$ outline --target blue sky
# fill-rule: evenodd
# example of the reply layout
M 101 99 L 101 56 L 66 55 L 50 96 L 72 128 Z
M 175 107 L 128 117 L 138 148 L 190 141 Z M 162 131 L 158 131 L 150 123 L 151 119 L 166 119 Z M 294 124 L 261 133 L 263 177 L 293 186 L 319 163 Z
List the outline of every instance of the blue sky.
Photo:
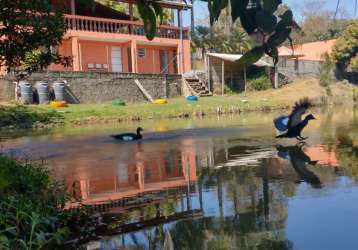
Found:
M 195 19 L 198 20 L 203 19 L 208 16 L 208 13 L 206 4 L 207 3 L 196 0 L 194 3 L 194 9 Z M 344 8 L 350 15 L 352 18 L 354 15 L 354 10 L 355 0 L 340 0 L 340 8 Z M 297 4 L 297 2 L 303 2 L 305 1 L 289 0 L 283 0 L 283 4 L 284 3 L 288 5 L 292 8 L 297 19 L 299 19 L 300 13 L 300 4 Z M 337 4 L 337 0 L 326 0 L 324 1 L 325 9 L 332 11 L 336 10 L 335 9 Z M 190 26 L 190 13 L 191 12 L 187 11 L 184 15 L 184 25 L 186 26 Z

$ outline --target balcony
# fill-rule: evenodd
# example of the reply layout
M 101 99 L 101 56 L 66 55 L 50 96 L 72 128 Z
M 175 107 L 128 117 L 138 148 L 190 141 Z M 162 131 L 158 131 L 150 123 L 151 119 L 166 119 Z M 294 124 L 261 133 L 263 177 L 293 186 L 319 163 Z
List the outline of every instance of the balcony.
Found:
M 126 34 L 140 36 L 145 36 L 144 27 L 143 23 L 135 21 L 120 20 L 112 19 L 100 18 L 84 16 L 72 15 L 65 15 L 65 22 L 68 30 L 72 30 L 92 32 L 112 33 L 117 34 Z M 157 37 L 163 38 L 176 39 L 180 39 L 181 35 L 181 28 L 172 26 L 160 25 L 157 29 Z M 189 28 L 182 28 L 183 39 L 189 39 Z

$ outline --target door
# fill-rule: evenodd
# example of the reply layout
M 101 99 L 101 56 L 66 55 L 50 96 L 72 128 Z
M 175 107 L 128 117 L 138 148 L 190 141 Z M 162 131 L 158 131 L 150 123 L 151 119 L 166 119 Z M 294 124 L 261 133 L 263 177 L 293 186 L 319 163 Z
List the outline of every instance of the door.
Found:
M 166 50 L 160 50 L 160 69 L 161 73 L 167 74 L 169 73 L 168 60 L 168 51 Z
M 113 47 L 112 46 L 111 51 L 112 72 L 121 72 L 123 71 L 122 67 L 122 63 L 121 48 L 119 47 Z

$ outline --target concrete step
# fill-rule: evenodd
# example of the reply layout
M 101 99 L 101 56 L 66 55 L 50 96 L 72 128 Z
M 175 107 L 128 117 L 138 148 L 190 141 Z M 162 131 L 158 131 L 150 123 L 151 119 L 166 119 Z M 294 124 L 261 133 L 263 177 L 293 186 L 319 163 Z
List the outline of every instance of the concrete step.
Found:
M 185 78 L 186 81 L 191 82 L 200 81 L 198 78 Z
M 198 95 L 201 97 L 205 97 L 212 96 L 212 93 L 208 92 L 210 93 L 200 94 Z

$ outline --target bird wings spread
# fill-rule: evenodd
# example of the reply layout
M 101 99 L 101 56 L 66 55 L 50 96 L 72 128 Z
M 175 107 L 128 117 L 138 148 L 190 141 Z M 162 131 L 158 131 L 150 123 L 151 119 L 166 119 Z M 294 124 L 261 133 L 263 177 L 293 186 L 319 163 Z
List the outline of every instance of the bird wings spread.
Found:
M 289 116 L 285 115 L 283 115 L 279 117 L 274 120 L 274 124 L 277 130 L 281 131 L 282 132 L 286 131 L 287 130 L 287 126 L 289 121 Z
M 297 102 L 296 103 L 290 115 L 289 116 L 289 120 L 287 126 L 287 128 L 291 128 L 297 126 L 302 120 L 302 116 L 306 111 L 308 108 L 312 106 L 312 105 L 309 99 L 308 98 L 304 98 Z

